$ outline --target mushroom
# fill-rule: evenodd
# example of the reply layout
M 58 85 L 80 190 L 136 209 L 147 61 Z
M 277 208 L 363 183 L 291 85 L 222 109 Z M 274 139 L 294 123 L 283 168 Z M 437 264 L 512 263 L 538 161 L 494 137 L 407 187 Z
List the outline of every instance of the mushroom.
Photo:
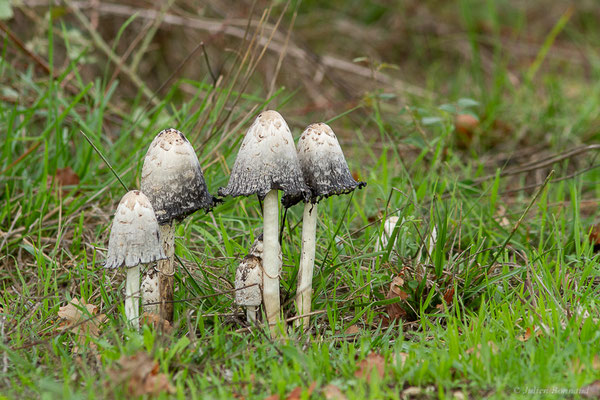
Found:
M 155 267 L 149 267 L 142 276 L 141 290 L 142 306 L 143 313 L 158 315 L 160 314 L 160 302 L 159 279 L 158 269 Z
M 174 224 L 182 220 L 199 209 L 209 212 L 215 204 L 215 199 L 208 191 L 200 165 L 194 149 L 182 132 L 172 128 L 161 131 L 151 143 L 144 160 L 141 179 L 141 189 L 148 197 L 154 208 L 160 228 L 163 249 L 168 259 L 158 262 L 160 301 L 160 317 L 173 323 L 174 249 Z
M 248 254 L 242 259 L 236 271 L 235 280 L 235 303 L 246 308 L 247 321 L 252 324 L 256 322 L 257 310 L 262 301 L 263 265 L 262 257 L 263 255 L 263 238 L 262 233 L 255 241 L 250 249 Z
M 119 204 L 114 217 L 109 238 L 108 253 L 104 266 L 111 269 L 123 266 L 127 267 L 125 310 L 127 321 L 136 321 L 139 317 L 140 264 L 147 264 L 167 257 L 160 244 L 159 226 L 152 205 L 146 196 L 141 191 L 133 190 L 124 195 Z
M 303 215 L 302 246 L 300 263 L 298 275 L 297 298 L 297 305 L 300 315 L 306 315 L 297 322 L 307 328 L 309 323 L 309 316 L 307 316 L 311 309 L 312 281 L 314 265 L 317 215 L 317 205 L 320 200 L 329 196 L 349 193 L 367 184 L 363 182 L 358 182 L 352 177 L 343 154 L 342 150 L 332 129 L 326 123 L 316 123 L 308 126 L 301 135 L 297 145 L 298 156 L 305 181 L 311 191 L 310 201 L 306 201 Z M 286 208 L 296 203 L 301 199 L 289 196 L 282 199 Z
M 286 122 L 278 112 L 270 110 L 260 113 L 246 134 L 239 151 L 227 187 L 219 189 L 218 194 L 222 196 L 249 196 L 256 193 L 263 204 L 263 213 L 264 223 L 263 234 L 264 238 L 263 245 L 263 297 L 266 315 L 273 336 L 280 313 L 279 282 L 280 264 L 277 259 L 281 248 L 278 239 L 278 190 L 282 190 L 286 196 L 308 199 L 309 191 L 304 181 L 291 133 Z

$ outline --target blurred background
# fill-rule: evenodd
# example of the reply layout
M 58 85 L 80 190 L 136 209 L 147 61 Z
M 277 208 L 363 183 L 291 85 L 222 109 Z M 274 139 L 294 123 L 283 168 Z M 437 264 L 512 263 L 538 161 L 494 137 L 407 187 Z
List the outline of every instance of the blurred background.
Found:
M 596 1 L 471 1 L 310 1 L 191 1 L 187 0 L 106 2 L 101 0 L 54 2 L 35 0 L 2 1 L 1 5 L 3 52 L 10 61 L 36 80 L 48 73 L 44 64 L 50 63 L 54 74 L 62 74 L 74 60 L 78 71 L 69 71 L 63 85 L 77 86 L 77 78 L 89 83 L 101 79 L 105 91 L 112 91 L 111 104 L 120 109 L 138 113 L 143 102 L 169 95 L 173 107 L 203 94 L 195 82 L 205 82 L 261 98 L 274 96 L 267 106 L 280 109 L 291 125 L 301 129 L 312 121 L 330 119 L 351 109 L 350 120 L 361 127 L 365 136 L 379 135 L 381 126 L 363 116 L 370 115 L 376 102 L 380 113 L 392 113 L 392 122 L 404 125 L 406 137 L 419 128 L 413 118 L 432 125 L 440 115 L 416 109 L 451 104 L 447 111 L 454 115 L 468 114 L 475 118 L 459 117 L 456 140 L 460 146 L 481 151 L 504 145 L 533 145 L 591 139 L 600 124 L 596 112 L 584 121 L 563 121 L 554 121 L 577 113 L 568 111 L 598 95 L 600 9 Z M 2 97 L 25 103 L 36 97 L 3 77 Z M 104 121 L 107 135 L 119 135 L 119 119 Z M 347 141 L 354 135 L 347 125 L 337 127 Z M 49 54 L 48 24 L 53 26 L 53 52 Z M 457 105 L 459 99 L 473 99 Z M 567 137 L 574 129 L 578 135 Z

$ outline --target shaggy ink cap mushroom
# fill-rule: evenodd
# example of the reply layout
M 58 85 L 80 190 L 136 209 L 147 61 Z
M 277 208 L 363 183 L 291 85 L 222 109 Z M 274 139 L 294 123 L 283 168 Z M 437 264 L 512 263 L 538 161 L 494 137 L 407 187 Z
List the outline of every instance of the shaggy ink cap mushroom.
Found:
M 113 221 L 109 238 L 108 253 L 104 266 L 111 269 L 123 266 L 130 268 L 141 264 L 145 264 L 166 258 L 160 243 L 159 232 L 159 226 L 151 203 L 143 193 L 136 189 L 127 193 L 121 200 L 116 211 Z
M 322 199 L 334 195 L 346 194 L 366 186 L 366 182 L 357 182 L 350 172 L 343 153 L 336 136 L 332 129 L 326 123 L 316 123 L 308 126 L 301 135 L 297 145 L 298 156 L 305 181 L 311 191 L 311 203 L 317 203 Z M 287 207 L 294 205 L 303 199 L 296 196 L 284 196 L 282 202 Z
M 286 196 L 302 199 L 308 199 L 310 192 L 304 181 L 300 165 L 294 145 L 294 141 L 289 128 L 282 116 L 277 111 L 270 110 L 260 113 L 246 134 L 239 151 L 227 186 L 219 189 L 218 195 L 235 197 L 256 194 L 262 201 L 270 190 L 282 190 Z
M 262 302 L 262 292 L 263 272 L 262 267 L 263 245 L 262 234 L 255 241 L 249 252 L 240 263 L 236 271 L 235 280 L 235 303 L 242 306 L 260 306 Z
M 208 192 L 206 183 L 196 154 L 192 146 L 182 132 L 171 128 L 160 132 L 151 143 L 144 160 L 141 181 L 141 189 L 148 197 L 154 208 L 159 224 L 167 224 L 174 220 L 180 221 L 201 208 L 208 213 L 216 203 L 216 199 Z

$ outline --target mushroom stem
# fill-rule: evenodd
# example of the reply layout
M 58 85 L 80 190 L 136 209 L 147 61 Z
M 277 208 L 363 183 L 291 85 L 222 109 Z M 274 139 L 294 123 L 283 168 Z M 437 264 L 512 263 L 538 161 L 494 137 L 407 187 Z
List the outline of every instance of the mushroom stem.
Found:
M 264 270 L 263 279 L 263 300 L 265 307 L 265 311 L 272 338 L 276 335 L 277 324 L 279 320 L 280 309 L 279 286 L 279 266 L 278 219 L 278 197 L 277 190 L 270 190 L 265 197 L 263 205 L 263 216 L 264 220 L 263 237 L 263 266 Z
M 127 268 L 126 285 L 125 313 L 128 321 L 132 323 L 134 327 L 139 327 L 139 303 L 140 281 L 140 264 L 136 266 Z
M 299 315 L 305 315 L 309 314 L 311 310 L 312 284 L 315 255 L 316 227 L 317 219 L 317 203 L 313 204 L 309 202 L 305 204 L 303 217 L 302 234 L 302 241 L 301 256 L 298 274 L 297 297 L 297 306 Z M 297 320 L 297 327 L 302 323 L 304 330 L 308 329 L 310 319 L 309 315 Z
M 247 320 L 252 326 L 256 322 L 257 312 L 257 306 L 246 306 L 246 310 Z
M 161 318 L 171 323 L 173 322 L 173 305 L 174 283 L 174 222 L 172 221 L 168 223 L 160 226 L 161 245 L 167 258 L 163 260 L 158 261 L 157 266 L 159 273 L 159 279 L 160 305 L 159 309 Z

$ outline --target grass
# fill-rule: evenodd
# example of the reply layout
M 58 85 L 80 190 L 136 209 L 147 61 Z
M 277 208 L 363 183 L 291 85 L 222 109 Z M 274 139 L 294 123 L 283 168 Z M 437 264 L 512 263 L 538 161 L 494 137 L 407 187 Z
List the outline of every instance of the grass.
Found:
M 364 92 L 360 101 L 330 117 L 323 111 L 316 119 L 332 119 L 331 126 L 339 134 L 350 168 L 369 186 L 348 196 L 330 198 L 320 203 L 313 305 L 310 333 L 291 329 L 285 339 L 273 341 L 257 328 L 247 329 L 242 311 L 233 304 L 232 283 L 238 260 L 245 255 L 261 227 L 261 209 L 257 199 L 227 199 L 210 214 L 194 213 L 177 228 L 176 252 L 185 264 L 176 274 L 175 326 L 167 333 L 146 324 L 139 333 L 125 326 L 123 305 L 124 273 L 102 269 L 112 214 L 125 190 L 82 134 L 98 148 L 128 188 L 138 188 L 143 156 L 153 136 L 170 125 L 186 133 L 196 148 L 211 194 L 225 184 L 245 130 L 263 107 L 276 105 L 290 122 L 295 138 L 310 121 L 305 114 L 285 114 L 305 101 L 304 93 L 282 87 L 268 99 L 255 70 L 262 56 L 261 48 L 244 42 L 223 81 L 215 85 L 209 73 L 197 79 L 178 77 L 151 101 L 141 90 L 128 99 L 117 83 L 108 84 L 114 65 L 91 79 L 79 70 L 96 53 L 88 47 L 57 66 L 57 59 L 72 38 L 62 20 L 48 21 L 44 34 L 50 73 L 42 74 L 35 62 L 25 56 L 26 68 L 14 61 L 18 50 L 6 35 L 0 62 L 1 87 L 0 228 L 0 398 L 127 398 L 127 387 L 114 377 L 122 357 L 148 352 L 172 384 L 172 393 L 162 390 L 158 398 L 263 398 L 274 394 L 285 398 L 298 386 L 307 399 L 312 382 L 316 383 L 312 398 L 332 396 L 328 385 L 334 385 L 348 398 L 538 398 L 583 395 L 599 375 L 599 261 L 589 234 L 596 221 L 599 173 L 593 146 L 568 157 L 567 150 L 597 142 L 600 107 L 597 55 L 587 40 L 594 36 L 581 13 L 563 12 L 550 24 L 529 64 L 516 66 L 499 30 L 511 17 L 503 7 L 481 9 L 464 0 L 457 12 L 473 57 L 457 68 L 442 56 L 431 59 L 419 74 L 426 76 L 422 86 L 436 96 L 415 96 L 396 90 L 373 87 Z M 284 272 L 281 284 L 285 318 L 294 317 L 293 303 L 299 259 L 302 206 L 289 209 L 283 239 Z M 75 297 L 97 306 L 107 317 L 98 336 L 88 333 L 83 338 L 62 329 L 58 311 Z M 579 66 L 551 59 L 553 42 L 564 36 L 590 58 L 587 75 L 579 74 Z M 404 219 L 387 247 L 376 251 L 384 220 L 393 214 Z M 353 19 L 372 25 L 393 11 L 374 5 Z M 465 135 L 457 134 L 456 114 L 476 115 L 480 124 Z M 494 26 L 491 68 L 481 26 L 484 22 Z M 373 353 L 384 367 L 384 375 L 361 373 Z M 386 296 L 393 278 L 401 276 L 405 298 Z M 57 172 L 69 166 L 79 178 L 62 187 Z M 423 246 L 435 225 L 439 237 L 430 252 Z M 307 2 L 299 9 L 298 26 L 303 27 L 305 13 L 317 6 Z M 415 59 L 439 52 L 440 47 L 415 49 Z M 389 320 L 391 306 L 401 306 L 403 321 Z M 518 21 L 524 21 L 525 13 L 514 9 Z

